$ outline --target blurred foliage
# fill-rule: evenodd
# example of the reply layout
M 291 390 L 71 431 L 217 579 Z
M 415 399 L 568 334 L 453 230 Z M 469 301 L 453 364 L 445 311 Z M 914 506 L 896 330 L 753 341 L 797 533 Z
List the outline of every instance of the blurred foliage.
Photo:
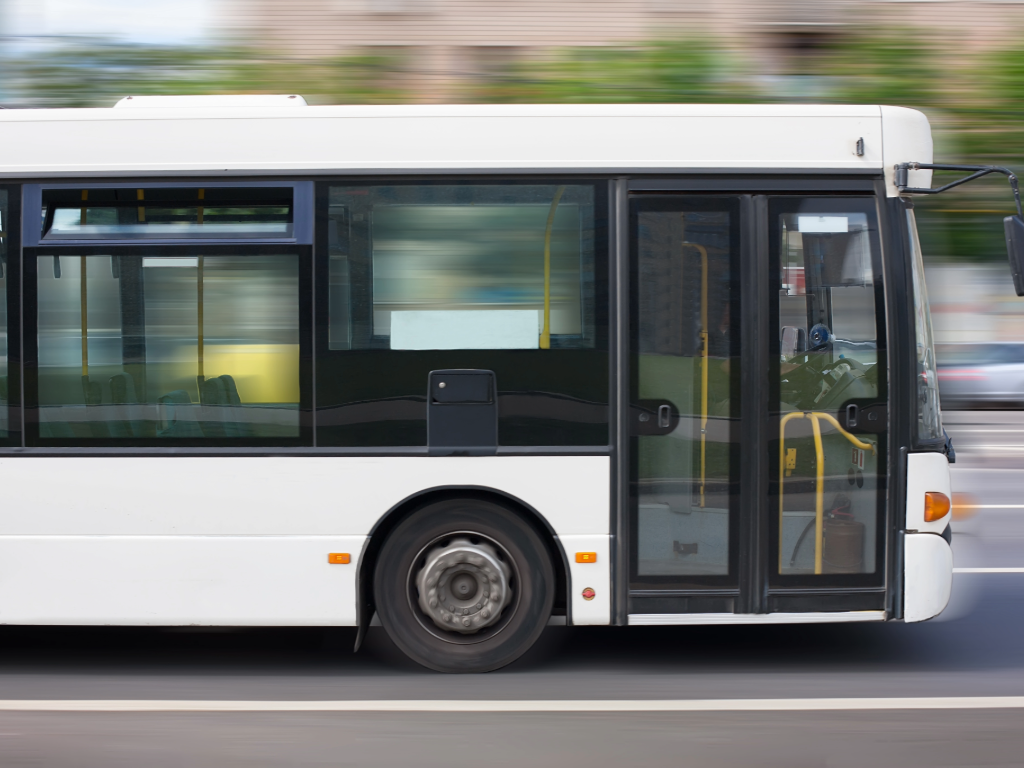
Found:
M 8 102 L 20 106 L 65 107 L 110 106 L 125 95 L 185 94 L 189 95 L 225 93 L 247 94 L 300 93 L 312 103 L 380 103 L 409 101 L 400 83 L 401 60 L 395 55 L 359 55 L 327 59 L 307 60 L 260 54 L 249 50 L 229 49 L 217 51 L 183 48 L 128 46 L 95 41 L 38 52 L 8 61 L 3 89 Z
M 944 92 L 939 51 L 912 30 L 897 28 L 862 28 L 852 34 L 837 37 L 815 57 L 813 65 L 817 74 L 825 75 L 831 84 L 828 101 L 855 104 L 879 104 L 909 106 L 920 108 L 939 106 Z
M 558 51 L 543 58 L 513 65 L 506 74 L 491 78 L 479 87 L 477 95 L 481 101 L 513 103 L 714 103 L 751 101 L 758 99 L 758 89 L 751 84 L 748 69 L 710 41 L 693 38 L 657 41 L 636 47 L 582 47 Z

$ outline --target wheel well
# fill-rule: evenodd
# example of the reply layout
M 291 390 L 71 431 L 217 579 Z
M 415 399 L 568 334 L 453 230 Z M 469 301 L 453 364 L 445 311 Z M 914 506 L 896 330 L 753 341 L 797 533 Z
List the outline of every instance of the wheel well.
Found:
M 548 548 L 556 579 L 553 609 L 553 615 L 565 615 L 569 619 L 568 610 L 571 603 L 568 599 L 568 567 L 566 557 L 551 528 L 535 509 L 515 498 L 492 489 L 473 487 L 446 487 L 423 491 L 402 501 L 385 514 L 370 533 L 369 540 L 358 563 L 357 582 L 357 624 L 360 629 L 360 637 L 374 614 L 373 575 L 378 555 L 389 533 L 407 517 L 429 504 L 450 499 L 479 499 L 497 503 L 517 513 L 533 527 Z

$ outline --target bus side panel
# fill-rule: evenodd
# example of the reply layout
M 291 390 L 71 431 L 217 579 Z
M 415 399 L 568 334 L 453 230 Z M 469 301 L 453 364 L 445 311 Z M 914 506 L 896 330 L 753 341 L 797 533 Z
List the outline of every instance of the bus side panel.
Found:
M 365 538 L 384 515 L 405 500 L 431 488 L 492 488 L 522 501 L 540 513 L 568 549 L 574 615 L 582 624 L 609 622 L 608 546 L 610 462 L 607 456 L 445 457 L 205 457 L 183 456 L 123 457 L 21 457 L 0 459 L 0 485 L 6 492 L 0 511 L 0 621 L 9 623 L 216 624 L 355 624 L 355 572 Z M 597 564 L 575 564 L 575 551 L 598 552 Z M 328 565 L 329 553 L 349 553 L 349 565 Z M 597 592 L 594 601 L 574 599 L 588 586 Z
M 234 626 L 279 625 L 355 625 L 355 565 L 367 539 L 359 537 L 108 536 L 0 536 L 0 624 L 199 625 Z M 348 553 L 351 565 L 330 565 L 328 553 Z
M 606 535 L 594 535 L 558 537 L 568 560 L 569 570 L 572 625 L 608 625 L 610 621 L 611 600 L 610 577 L 610 537 Z M 588 589 L 594 592 L 589 598 L 583 594 Z M 578 561 L 577 553 L 582 554 Z
M 953 560 L 951 548 L 941 536 L 930 533 L 908 533 L 905 537 L 905 579 L 904 622 L 923 621 L 938 615 L 946 607 L 951 593 Z
M 948 603 L 952 584 L 952 552 L 948 543 L 941 535 L 948 525 L 951 517 L 950 513 L 933 523 L 924 520 L 925 492 L 940 492 L 951 498 L 951 489 L 949 463 L 945 455 L 938 453 L 917 453 L 907 455 L 907 485 L 904 557 L 904 621 L 909 622 L 922 621 L 939 615 Z

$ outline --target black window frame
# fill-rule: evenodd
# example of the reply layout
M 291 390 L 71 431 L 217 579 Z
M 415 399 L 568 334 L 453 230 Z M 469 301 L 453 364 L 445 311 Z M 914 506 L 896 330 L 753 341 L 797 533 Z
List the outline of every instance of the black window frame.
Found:
M 0 189 L 7 192 L 7 219 L 4 230 L 7 241 L 5 271 L 7 296 L 8 376 L 8 436 L 0 439 L 0 448 L 19 447 L 24 445 L 22 396 L 24 375 L 22 365 L 23 360 L 21 315 L 22 281 L 21 258 L 22 204 L 22 186 L 17 184 L 2 184 Z

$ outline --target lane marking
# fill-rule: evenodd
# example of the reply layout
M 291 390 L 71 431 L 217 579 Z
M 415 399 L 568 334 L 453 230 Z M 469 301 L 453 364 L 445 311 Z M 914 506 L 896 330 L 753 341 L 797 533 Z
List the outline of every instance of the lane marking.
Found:
M 0 700 L 0 711 L 35 712 L 341 712 L 364 713 L 399 712 L 505 713 L 522 712 L 717 712 L 778 711 L 956 710 L 983 709 L 1024 709 L 1024 696 L 980 697 L 829 698 L 773 699 L 649 700 L 388 700 L 313 701 L 91 700 Z
M 958 568 L 954 567 L 953 574 L 960 573 L 991 574 L 1006 573 L 1024 573 L 1024 567 L 982 567 L 974 568 L 968 567 Z
M 962 466 L 958 467 L 954 465 L 950 467 L 950 471 L 954 473 L 992 472 L 1019 472 L 1020 468 L 986 467 L 974 467 Z
M 963 507 L 973 509 L 1024 509 L 1024 504 L 964 504 Z

